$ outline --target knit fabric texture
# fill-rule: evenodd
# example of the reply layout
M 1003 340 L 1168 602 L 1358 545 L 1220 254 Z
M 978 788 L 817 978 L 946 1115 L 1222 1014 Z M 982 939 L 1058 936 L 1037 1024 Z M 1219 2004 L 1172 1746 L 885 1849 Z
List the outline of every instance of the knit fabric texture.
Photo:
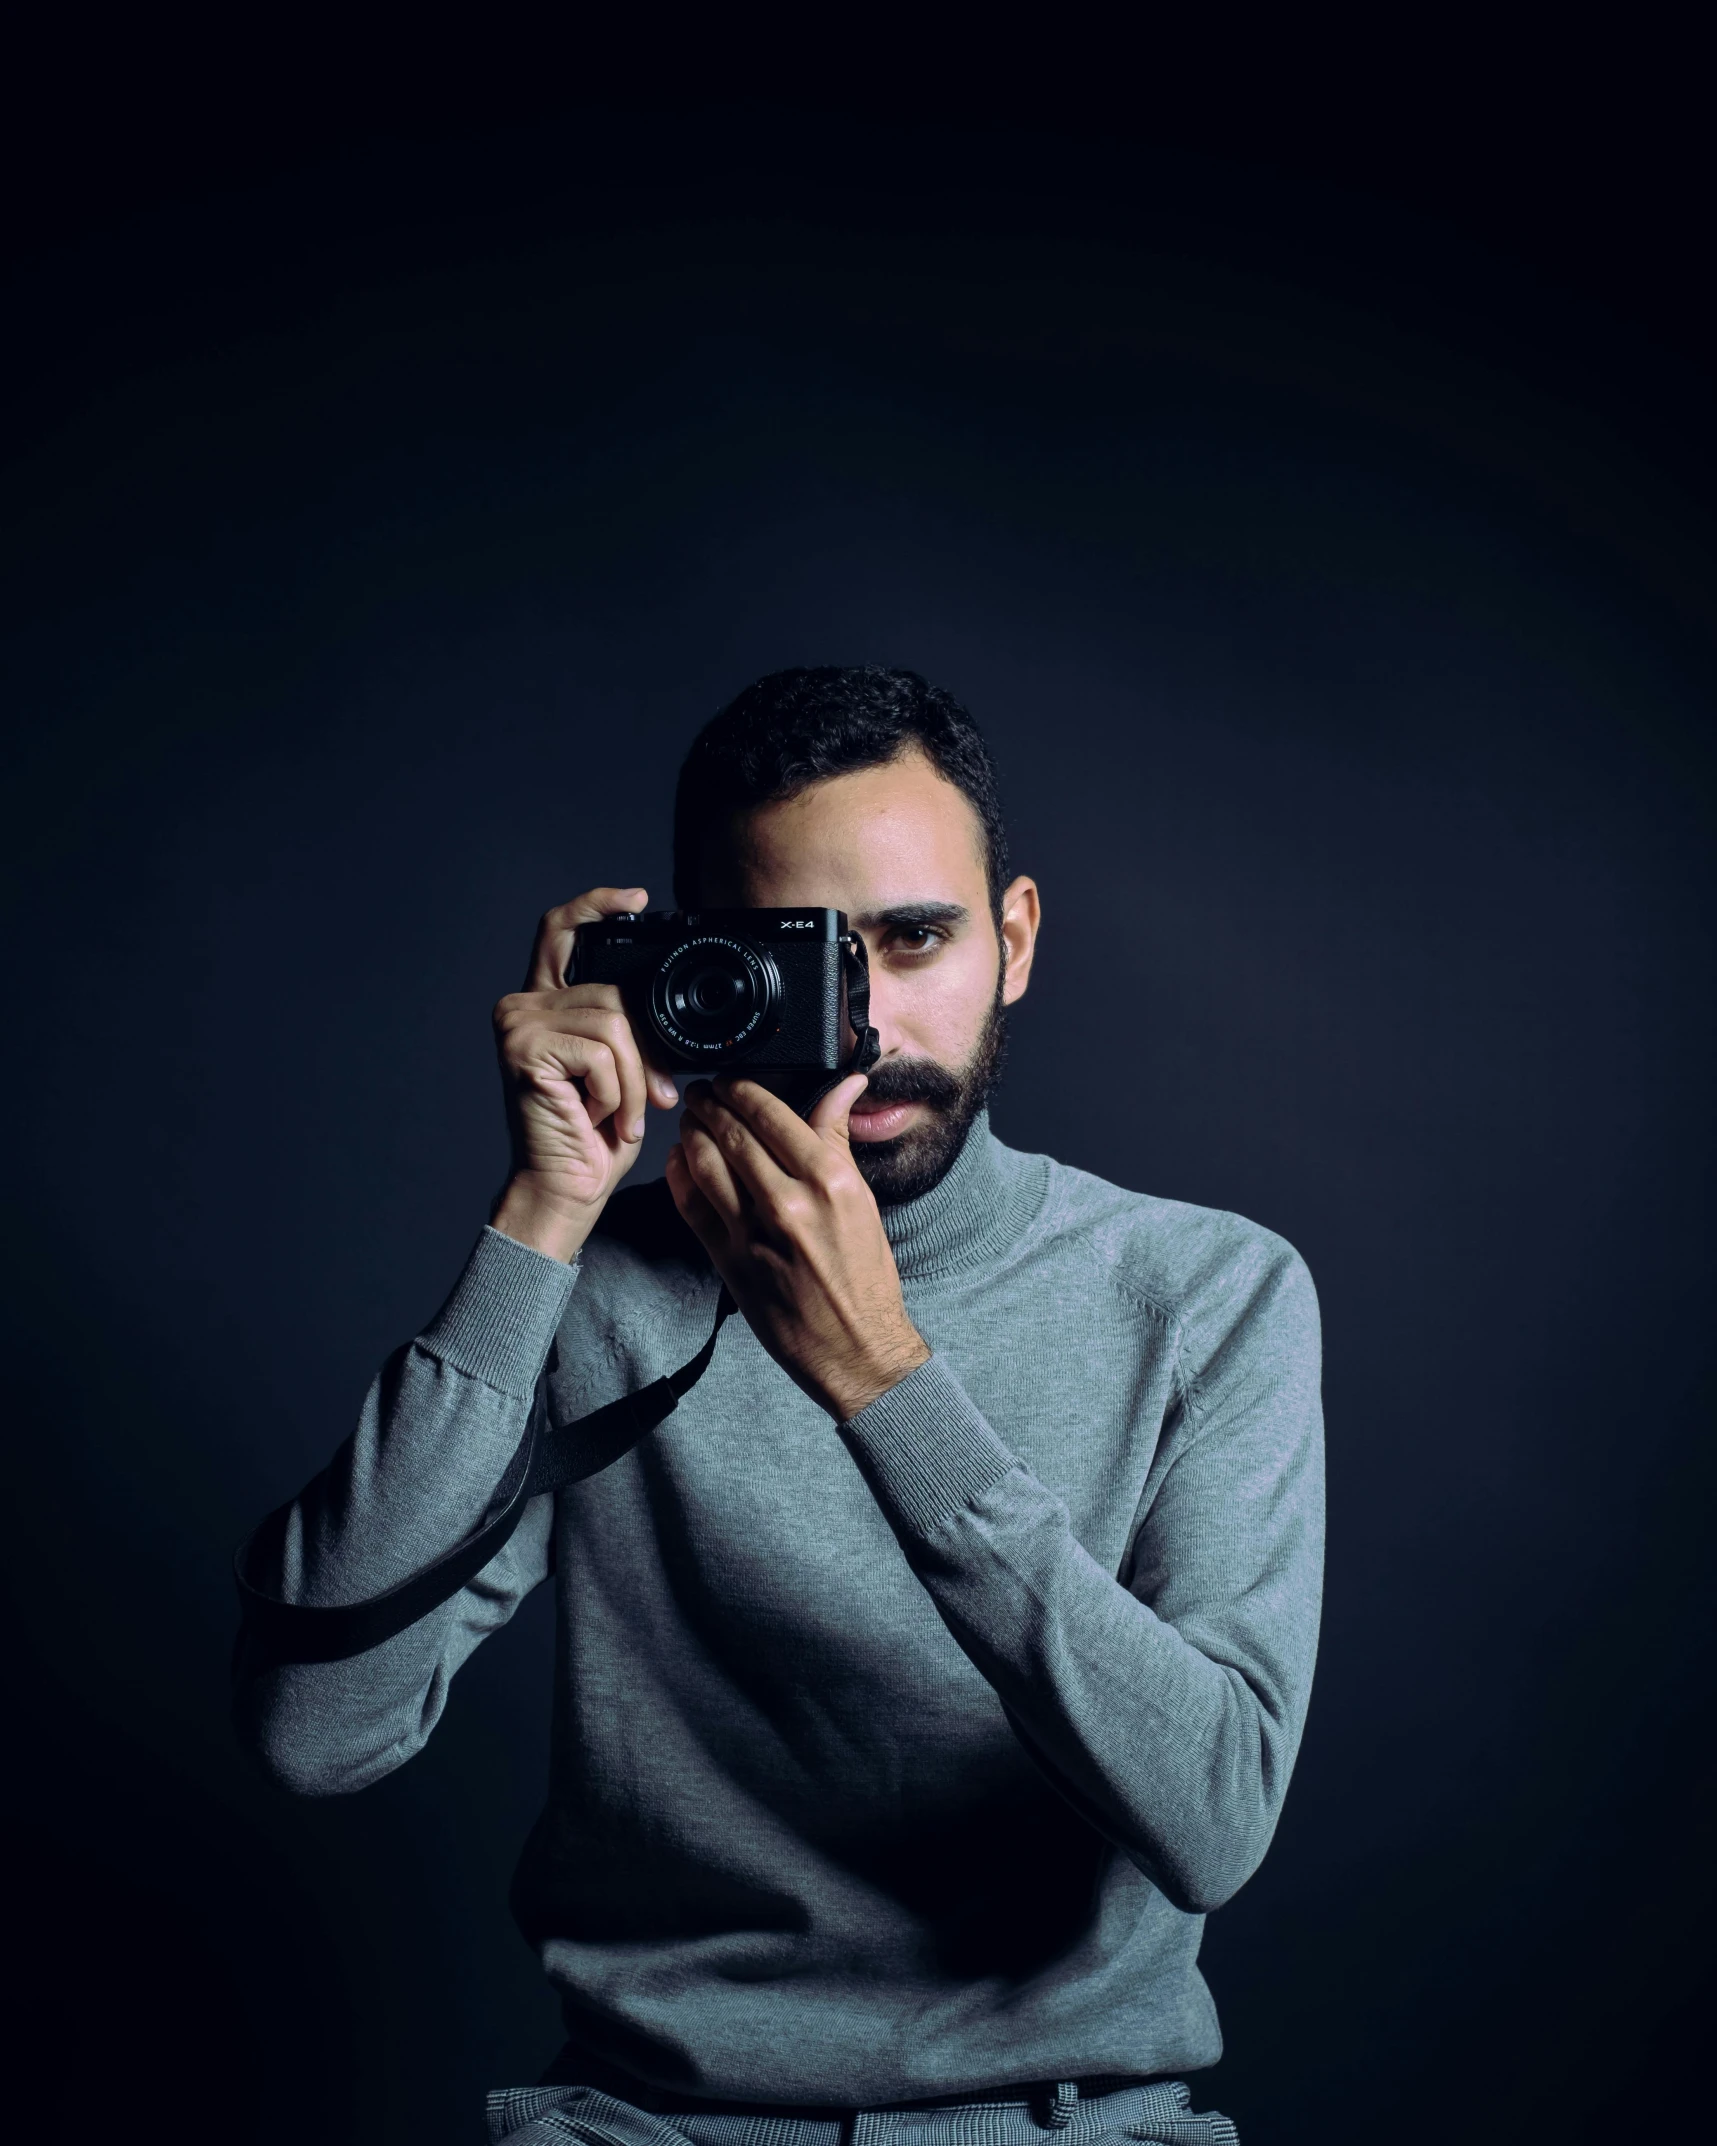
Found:
M 1317 1307 L 1306 1268 L 1288 1243 L 1238 1216 L 1148 1197 L 1001 1144 L 980 1119 L 949 1176 L 922 1199 L 883 1211 L 910 1313 L 933 1356 L 854 1420 L 837 1427 L 777 1367 L 741 1318 L 728 1321 L 708 1372 L 661 1427 L 606 1470 L 533 1504 L 506 1550 L 446 1607 L 368 1655 L 247 1675 L 236 1693 L 240 1731 L 275 1778 L 305 1794 L 359 1790 L 413 1756 L 436 1726 L 457 1668 L 552 1573 L 559 1616 L 553 1750 L 546 1805 L 518 1865 L 513 1909 L 560 1994 L 572 2050 L 649 2087 L 748 2104 L 859 2109 L 1045 2081 L 1160 2078 L 1212 2064 L 1222 2045 L 1197 1958 L 1203 1918 L 1244 1884 L 1270 1843 L 1301 1736 L 1316 1649 L 1324 1527 Z M 686 1362 L 707 1335 L 719 1284 L 658 1183 L 619 1194 L 573 1270 L 487 1230 L 438 1318 L 377 1377 L 353 1435 L 296 1504 L 272 1582 L 293 1601 L 350 1602 L 396 1584 L 477 1526 L 516 1447 L 544 1363 L 553 1422 L 562 1425 Z

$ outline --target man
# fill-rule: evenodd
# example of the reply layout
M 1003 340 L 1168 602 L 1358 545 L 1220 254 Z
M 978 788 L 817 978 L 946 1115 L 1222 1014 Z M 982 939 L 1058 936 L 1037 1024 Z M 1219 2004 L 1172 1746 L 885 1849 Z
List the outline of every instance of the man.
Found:
M 1254 1871 L 1273 1833 L 1302 1727 L 1316 1644 L 1323 1525 L 1317 1322 L 1309 1276 L 1288 1244 L 1236 1216 L 1135 1195 L 994 1140 L 985 1113 L 1006 1011 L 1028 988 L 1040 916 L 1034 882 L 1009 876 L 991 763 L 968 716 L 910 672 L 826 669 L 766 677 L 705 728 L 682 770 L 675 811 L 675 891 L 681 906 L 835 906 L 867 942 L 881 1062 L 835 1087 L 805 1120 L 743 1078 L 691 1085 L 664 1183 L 615 1194 L 674 1083 L 645 1061 L 613 987 L 563 984 L 579 923 L 645 906 L 644 888 L 595 889 L 543 919 L 527 985 L 496 1011 L 513 1172 L 447 1305 L 372 1387 L 356 1434 L 270 1537 L 271 1587 L 292 1603 L 345 1604 L 398 1585 L 477 1528 L 515 1451 L 545 1362 L 550 1419 L 565 1425 L 695 1355 L 724 1282 L 740 1308 L 677 1413 L 611 1465 L 531 1507 L 505 1550 L 446 1606 L 352 1660 L 251 1670 L 240 1680 L 240 1721 L 276 1776 L 306 1794 L 361 1789 L 422 1748 L 460 1664 L 552 1571 L 560 1618 L 552 1781 L 515 1881 L 514 1911 L 562 1996 L 568 2043 L 543 2086 L 495 2097 L 493 2136 L 837 2146 L 841 2121 L 999 2146 L 1054 2130 L 1181 2141 L 1232 2138 L 1226 2118 L 1190 2116 L 1180 2075 L 1221 2054 L 1213 2004 L 1195 1965 L 1203 1919 Z

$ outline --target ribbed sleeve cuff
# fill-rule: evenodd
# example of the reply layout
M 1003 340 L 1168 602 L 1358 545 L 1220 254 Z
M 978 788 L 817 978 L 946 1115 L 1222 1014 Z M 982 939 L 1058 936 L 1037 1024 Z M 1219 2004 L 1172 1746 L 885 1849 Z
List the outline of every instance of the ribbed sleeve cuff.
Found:
M 951 1515 L 994 1486 L 1017 1462 L 966 1394 L 941 1357 L 934 1355 L 840 1429 L 889 1510 L 915 1532 L 927 1535 Z
M 529 1398 L 575 1283 L 577 1270 L 485 1227 L 451 1296 L 419 1338 L 419 1346 L 445 1363 L 504 1392 Z

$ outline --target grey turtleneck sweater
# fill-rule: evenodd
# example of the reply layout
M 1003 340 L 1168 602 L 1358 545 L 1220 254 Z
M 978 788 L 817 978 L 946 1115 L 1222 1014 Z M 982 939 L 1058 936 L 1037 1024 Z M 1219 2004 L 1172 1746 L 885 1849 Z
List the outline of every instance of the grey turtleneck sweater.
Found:
M 534 1504 L 505 1552 L 445 1608 L 369 1655 L 253 1675 L 238 1692 L 242 1729 L 277 1778 L 306 1794 L 361 1789 L 423 1747 L 460 1663 L 552 1572 L 558 1588 L 557 1676 L 550 1789 L 514 1882 L 515 1913 L 562 1996 L 568 2036 L 597 2061 L 654 2086 L 744 2102 L 872 2106 L 1006 2084 L 1193 2070 L 1221 2054 L 1215 2010 L 1196 1965 L 1203 1917 L 1245 1882 L 1270 1842 L 1301 1733 L 1314 1660 L 1321 1576 L 1322 1474 L 1317 1313 L 1308 1273 L 1286 1242 L 1233 1215 L 1140 1196 L 998 1143 L 981 1120 L 948 1178 L 923 1199 L 884 1212 L 911 1316 L 935 1354 L 852 1422 L 836 1427 L 733 1319 L 704 1378 L 660 1429 L 605 1472 Z M 296 1505 L 271 1581 L 292 1601 L 347 1602 L 396 1584 L 476 1526 L 516 1446 L 549 1348 L 552 1416 L 562 1424 L 686 1361 L 708 1334 L 718 1284 L 658 1183 L 619 1194 L 573 1270 L 487 1230 L 438 1318 L 376 1380 L 354 1435 Z

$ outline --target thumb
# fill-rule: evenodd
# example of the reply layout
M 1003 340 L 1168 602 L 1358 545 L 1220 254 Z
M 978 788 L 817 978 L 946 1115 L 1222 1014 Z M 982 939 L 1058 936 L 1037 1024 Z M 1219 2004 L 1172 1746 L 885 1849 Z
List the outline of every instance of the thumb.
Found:
M 815 1106 L 807 1122 L 812 1131 L 824 1138 L 832 1137 L 845 1147 L 850 1141 L 848 1121 L 853 1106 L 868 1085 L 867 1075 L 858 1074 L 849 1076 L 838 1084 Z

